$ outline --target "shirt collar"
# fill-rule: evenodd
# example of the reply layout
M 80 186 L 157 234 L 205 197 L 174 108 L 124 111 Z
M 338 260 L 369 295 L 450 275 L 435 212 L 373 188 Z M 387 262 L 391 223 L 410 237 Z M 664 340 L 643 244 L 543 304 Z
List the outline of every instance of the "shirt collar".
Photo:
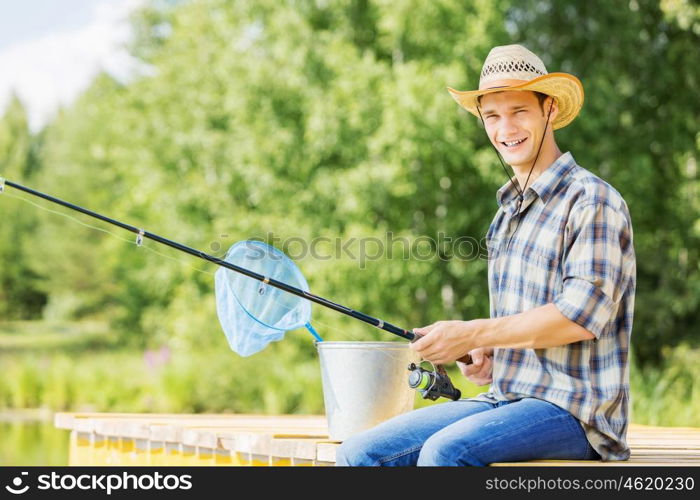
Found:
M 547 202 L 568 172 L 576 165 L 576 163 L 571 153 L 569 152 L 563 154 L 544 171 L 531 186 L 528 187 L 524 196 L 523 205 L 520 209 L 520 211 L 524 210 L 534 198 L 534 194 L 540 197 L 545 204 Z M 509 212 L 515 212 L 517 203 L 512 203 L 518 198 L 518 193 L 513 184 L 518 182 L 514 176 L 510 182 L 510 180 L 499 189 L 497 193 L 497 201 L 500 206 L 505 208 Z

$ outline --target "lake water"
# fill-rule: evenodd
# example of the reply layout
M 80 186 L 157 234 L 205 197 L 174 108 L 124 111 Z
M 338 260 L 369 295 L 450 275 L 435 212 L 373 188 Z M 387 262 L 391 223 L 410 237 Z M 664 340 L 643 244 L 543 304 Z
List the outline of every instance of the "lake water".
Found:
M 55 428 L 52 422 L 36 421 L 0 422 L 0 466 L 68 466 L 69 431 Z

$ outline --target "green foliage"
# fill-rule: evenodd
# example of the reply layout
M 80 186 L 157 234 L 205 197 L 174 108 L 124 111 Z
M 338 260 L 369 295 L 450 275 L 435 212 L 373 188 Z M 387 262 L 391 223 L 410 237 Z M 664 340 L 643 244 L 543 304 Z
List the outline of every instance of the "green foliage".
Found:
M 631 415 L 632 421 L 639 424 L 670 426 L 700 426 L 700 416 L 697 411 L 700 406 L 700 379 L 697 368 L 700 358 L 700 350 L 692 348 L 684 343 L 673 348 L 664 347 L 661 354 L 663 359 L 661 366 L 641 368 L 638 363 L 633 362 L 631 372 L 632 402 Z
M 46 296 L 41 290 L 38 281 L 39 276 L 33 271 L 30 261 L 27 257 L 27 249 L 34 241 L 31 233 L 38 215 L 17 204 L 4 203 L 0 211 L 1 222 L 0 227 L 0 317 L 20 319 L 37 316 L 46 302 Z M 0 122 L 0 176 L 12 178 L 23 178 L 30 175 L 36 166 L 35 152 L 33 147 L 41 139 L 33 139 L 30 134 L 25 109 L 17 97 L 13 96 Z
M 663 346 L 696 341 L 695 327 L 700 321 L 700 202 L 697 170 L 699 101 L 698 12 L 690 2 L 637 0 L 622 5 L 612 2 L 405 0 L 258 1 L 201 0 L 188 2 L 151 2 L 134 17 L 136 36 L 130 51 L 145 65 L 140 73 L 122 82 L 103 73 L 37 137 L 29 134 L 22 105 L 15 99 L 0 121 L 0 173 L 62 198 L 219 256 L 235 241 L 252 238 L 274 240 L 291 254 L 290 237 L 309 245 L 316 239 L 329 258 L 302 253 L 296 259 L 315 293 L 408 328 L 443 319 L 488 316 L 485 259 L 449 259 L 449 249 L 437 243 L 439 236 L 482 238 L 495 211 L 494 192 L 506 179 L 477 121 L 454 104 L 444 87 L 474 88 L 483 59 L 492 45 L 521 42 L 542 56 L 550 70 L 570 71 L 580 76 L 587 91 L 582 116 L 556 136 L 563 150 L 571 150 L 580 164 L 610 181 L 627 199 L 634 223 L 638 270 L 636 319 L 632 341 L 640 366 L 662 365 Z M 113 233 L 117 238 L 36 209 L 8 196 L 0 199 L 0 316 L 57 319 L 92 318 L 110 321 L 116 344 L 127 351 L 170 348 L 180 371 L 159 375 L 154 406 L 166 408 L 168 391 L 183 392 L 201 364 L 215 389 L 200 389 L 178 408 L 223 409 L 234 393 L 232 380 L 220 375 L 231 356 L 213 356 L 224 348 L 214 308 L 212 266 L 149 242 L 137 249 L 132 235 L 72 213 L 70 217 Z M 279 365 L 261 355 L 234 365 L 270 384 L 243 387 L 236 395 L 249 399 L 236 408 L 292 409 L 300 394 L 281 391 L 283 371 L 303 370 L 315 357 L 306 337 L 293 335 L 277 348 Z M 49 364 L 60 385 L 60 370 L 94 370 L 101 408 L 112 409 L 121 390 L 134 399 L 122 404 L 148 410 L 147 397 L 136 388 L 140 378 L 113 380 L 107 366 L 131 362 L 118 349 L 107 363 L 48 356 L 30 362 Z M 350 319 L 315 306 L 314 320 L 325 339 L 373 340 L 383 333 Z M 402 254 L 400 242 L 364 263 L 360 256 L 362 237 L 368 249 L 389 234 L 429 253 L 430 258 Z M 45 392 L 44 384 L 15 366 L 22 387 Z M 28 389 L 12 390 L 19 405 L 40 401 Z M 80 404 L 70 392 L 57 389 L 56 404 Z M 331 252 L 356 238 L 348 254 Z M 303 384 L 319 383 L 304 371 Z M 198 352 L 212 356 L 212 362 L 202 362 Z
M 476 154 L 476 125 L 457 112 L 444 90 L 447 83 L 478 72 L 478 60 L 430 59 L 432 47 L 455 50 L 430 32 L 445 18 L 486 47 L 488 23 L 498 21 L 490 4 L 480 3 L 468 8 L 447 2 L 430 6 L 408 2 L 400 10 L 404 16 L 426 10 L 404 27 L 389 3 L 333 3 L 307 11 L 293 3 L 239 3 L 212 1 L 143 11 L 135 22 L 139 33 L 134 51 L 153 67 L 152 74 L 123 85 L 102 74 L 85 94 L 49 126 L 42 151 L 43 175 L 36 179 L 39 188 L 151 230 L 206 250 L 249 237 L 278 238 L 381 238 L 389 231 L 413 241 L 421 234 L 436 239 L 438 234 L 482 236 L 489 221 L 496 178 L 486 171 L 490 160 Z M 42 218 L 37 238 L 52 242 L 54 252 L 71 259 L 42 259 L 43 249 L 37 246 L 30 259 L 50 290 L 46 316 L 56 319 L 94 315 L 110 318 L 131 344 L 159 343 L 165 336 L 178 343 L 183 325 L 195 326 L 189 315 L 202 318 L 190 336 L 213 330 L 211 279 L 192 274 L 181 264 L 126 247 L 124 243 L 51 216 Z M 382 257 L 367 265 L 367 272 L 357 273 L 358 260 L 343 255 L 326 261 L 308 257 L 299 260 L 317 294 L 341 297 L 345 303 L 412 325 L 424 324 L 441 315 L 483 316 L 488 310 L 485 289 L 485 262 L 451 263 L 435 258 L 427 262 Z M 337 332 L 365 337 L 377 333 L 336 316 L 319 313 L 331 337 Z M 457 304 L 431 299 L 446 290 L 458 298 Z M 464 198 L 471 200 L 469 213 L 462 210 Z
M 3 369 L 3 376 L 0 380 L 0 410 L 7 408 L 49 408 L 53 410 L 129 411 L 144 412 L 225 412 L 282 414 L 288 413 L 323 414 L 323 399 L 319 367 L 309 335 L 301 332 L 290 333 L 287 341 L 274 343 L 256 357 L 242 358 L 229 351 L 223 335 L 219 334 L 209 348 L 171 350 L 166 347 L 142 350 L 115 348 L 110 333 L 97 325 L 73 325 L 65 332 L 61 324 L 42 323 L 33 325 L 17 324 L 5 325 L 0 336 L 0 365 Z

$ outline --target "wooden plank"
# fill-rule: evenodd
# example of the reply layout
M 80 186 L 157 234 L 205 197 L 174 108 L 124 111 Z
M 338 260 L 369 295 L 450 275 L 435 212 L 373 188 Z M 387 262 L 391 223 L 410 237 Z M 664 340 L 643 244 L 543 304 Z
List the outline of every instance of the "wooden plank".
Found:
M 234 435 L 235 439 L 228 441 L 233 447 L 230 451 L 256 455 L 269 456 L 271 451 L 272 434 L 268 433 L 240 432 L 236 432 Z
M 116 418 L 143 418 L 147 419 L 158 418 L 174 418 L 185 417 L 188 415 L 178 414 L 154 414 L 132 413 L 101 413 L 89 412 L 67 413 L 63 412 L 54 414 L 54 424 L 57 428 L 69 430 L 73 430 L 75 420 L 80 419 Z
M 700 436 L 684 435 L 683 434 L 677 435 L 642 434 L 641 434 L 628 434 L 627 438 L 628 442 L 636 440 L 637 441 L 645 441 L 662 440 L 668 442 L 679 442 L 679 441 L 695 443 L 700 443 Z
M 669 456 L 691 458 L 696 458 L 700 460 L 700 450 L 685 450 L 681 449 L 667 450 L 652 449 L 654 450 L 646 449 L 631 449 L 631 457 L 655 456 L 664 455 Z
M 150 426 L 150 439 L 154 441 L 171 442 L 180 442 L 182 439 L 182 432 L 183 428 L 181 426 L 155 423 Z
M 71 425 L 73 429 L 83 433 L 95 433 L 103 435 L 155 440 L 156 441 L 182 442 L 183 432 L 188 426 L 209 427 L 218 431 L 254 430 L 258 431 L 292 433 L 308 435 L 327 435 L 327 419 L 321 416 L 296 416 L 222 415 L 214 418 L 210 415 L 187 415 L 176 418 L 172 415 L 157 415 L 147 419 L 143 416 L 124 415 L 114 418 L 102 415 L 98 417 L 78 417 L 71 420 L 59 418 L 61 426 Z M 211 436 L 202 434 L 202 439 L 213 440 Z M 194 433 L 190 433 L 188 439 L 193 439 Z
M 307 438 L 293 437 L 275 437 L 271 442 L 271 453 L 273 456 L 292 459 L 317 460 L 317 449 L 319 444 L 328 442 L 327 438 L 315 438 L 311 437 Z
M 681 432 L 700 433 L 700 428 L 694 427 L 683 427 L 661 426 L 655 426 L 640 424 L 635 424 L 633 423 L 629 425 L 628 430 L 636 432 L 656 431 L 667 432 Z
M 319 443 L 317 446 L 317 460 L 321 462 L 327 462 L 336 463 L 336 449 L 340 446 L 340 442 L 326 442 L 324 443 Z
M 141 439 L 148 440 L 150 436 L 150 426 L 149 421 L 109 419 L 87 422 L 76 421 L 76 427 L 79 428 L 85 424 L 85 430 L 92 428 L 92 432 L 96 434 L 108 436 L 114 436 L 126 438 Z
M 325 425 L 316 427 L 300 428 L 291 422 L 281 426 L 267 426 L 263 425 L 237 426 L 197 427 L 185 427 L 181 429 L 181 441 L 186 444 L 198 446 L 221 446 L 221 440 L 226 439 L 235 442 L 236 436 L 241 435 L 257 434 L 268 435 L 272 438 L 296 438 L 303 439 L 314 438 L 327 440 L 327 428 Z
M 181 434 L 182 438 L 181 442 L 186 445 L 215 449 L 219 447 L 219 441 L 215 430 L 208 428 L 201 428 L 196 427 L 192 428 L 183 428 Z
M 141 463 L 145 458 L 158 460 L 164 444 L 175 443 L 182 450 L 180 458 L 183 464 L 201 465 L 206 464 L 251 464 L 260 465 L 333 464 L 339 442 L 327 439 L 327 422 L 325 416 L 230 414 L 154 414 L 60 413 L 55 415 L 56 427 L 74 431 L 73 436 L 84 436 L 81 447 L 75 444 L 76 462 L 105 462 L 104 458 L 112 455 L 106 447 L 106 438 L 119 440 L 125 445 L 134 444 L 134 451 L 123 450 L 122 459 L 129 463 Z M 631 424 L 628 430 L 628 443 L 632 451 L 631 460 L 608 462 L 597 461 L 543 460 L 508 464 L 498 463 L 492 466 L 569 466 L 700 465 L 700 429 L 685 427 L 674 428 Z M 153 444 L 154 457 L 142 457 L 137 453 L 145 443 Z
M 208 415 L 206 416 L 182 415 L 178 416 L 174 415 L 122 415 L 104 414 L 97 416 L 84 416 L 80 415 L 69 418 L 57 414 L 55 420 L 56 424 L 71 430 L 78 430 L 82 432 L 96 432 L 98 429 L 104 431 L 112 426 L 117 426 L 126 423 L 132 423 L 136 425 L 142 425 L 158 423 L 168 424 L 168 423 L 189 421 L 200 422 L 204 420 L 214 419 L 214 421 L 219 422 L 223 419 L 230 419 L 232 416 L 223 416 L 217 417 Z
M 247 427 L 239 426 L 233 426 L 227 429 L 223 428 L 219 429 L 217 433 L 220 438 L 227 438 L 240 432 L 268 433 L 268 434 L 282 437 L 287 436 L 291 437 L 295 436 L 306 437 L 320 437 L 327 438 L 328 434 L 327 424 L 316 426 L 297 426 L 295 422 L 289 422 L 285 425 L 275 425 L 271 426 L 265 425 L 260 425 Z
M 700 444 L 686 443 L 678 443 L 659 441 L 645 443 L 647 442 L 627 442 L 631 449 L 658 449 L 681 450 L 700 450 Z
M 124 420 L 131 421 L 136 420 L 147 421 L 153 424 L 189 424 L 206 426 L 207 425 L 221 425 L 222 421 L 230 422 L 239 425 L 245 425 L 252 423 L 271 425 L 283 424 L 287 422 L 293 422 L 301 428 L 309 427 L 314 428 L 327 424 L 326 416 L 320 415 L 282 415 L 232 414 L 152 414 L 112 413 L 57 413 L 54 417 L 54 425 L 59 429 L 74 430 L 75 425 L 82 425 L 84 430 L 87 421 L 93 425 L 102 420 Z
M 215 447 L 221 447 L 221 440 L 226 439 L 235 441 L 235 438 L 240 435 L 244 436 L 252 434 L 259 435 L 266 435 L 273 439 L 281 438 L 296 439 L 303 441 L 311 438 L 315 438 L 319 440 L 327 440 L 327 434 L 323 432 L 323 428 L 304 430 L 288 424 L 287 428 L 259 426 L 252 426 L 248 429 L 236 426 L 204 427 L 188 427 L 182 428 L 181 441 L 185 444 L 194 446 Z

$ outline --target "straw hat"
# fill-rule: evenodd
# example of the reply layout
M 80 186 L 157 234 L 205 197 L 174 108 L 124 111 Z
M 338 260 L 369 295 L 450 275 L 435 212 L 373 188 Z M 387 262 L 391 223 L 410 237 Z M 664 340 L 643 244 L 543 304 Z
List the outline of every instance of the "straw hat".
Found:
M 526 90 L 540 92 L 553 97 L 558 104 L 559 112 L 553 123 L 553 129 L 561 128 L 567 125 L 578 115 L 584 100 L 583 86 L 577 77 L 566 73 L 548 73 L 541 59 L 522 45 L 495 46 L 489 53 L 482 68 L 478 91 L 458 91 L 448 87 L 451 96 L 463 107 L 475 116 L 479 116 L 477 98 L 482 95 L 507 90 Z

